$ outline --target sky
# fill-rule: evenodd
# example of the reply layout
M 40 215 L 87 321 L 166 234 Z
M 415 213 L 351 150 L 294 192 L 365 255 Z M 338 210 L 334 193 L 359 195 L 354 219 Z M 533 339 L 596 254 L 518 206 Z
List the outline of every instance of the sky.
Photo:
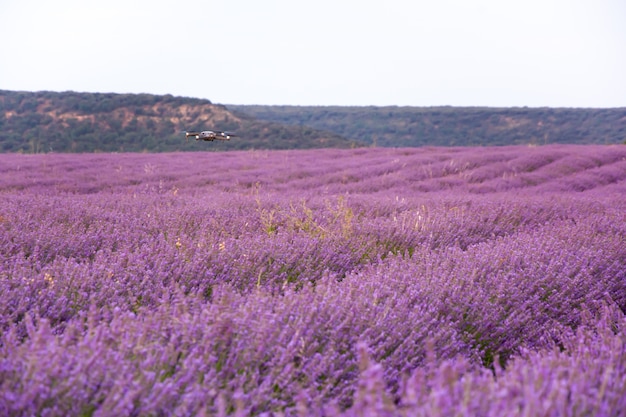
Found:
M 64 0 L 0 0 L 0 89 L 18 91 L 59 91 L 166 94 L 207 99 L 220 104 L 387 106 L 594 107 L 626 107 L 626 0 L 347 0 L 110 0 L 104 1 Z

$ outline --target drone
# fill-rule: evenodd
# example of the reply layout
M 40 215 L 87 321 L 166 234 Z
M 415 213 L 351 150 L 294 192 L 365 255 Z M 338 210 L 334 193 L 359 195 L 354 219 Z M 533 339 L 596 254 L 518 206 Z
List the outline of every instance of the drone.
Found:
M 202 131 L 198 132 L 196 131 L 184 132 L 187 140 L 191 137 L 193 137 L 197 140 L 209 141 L 220 140 L 230 140 L 231 137 L 237 136 L 233 133 L 221 131 L 214 131 L 208 130 L 206 131 Z

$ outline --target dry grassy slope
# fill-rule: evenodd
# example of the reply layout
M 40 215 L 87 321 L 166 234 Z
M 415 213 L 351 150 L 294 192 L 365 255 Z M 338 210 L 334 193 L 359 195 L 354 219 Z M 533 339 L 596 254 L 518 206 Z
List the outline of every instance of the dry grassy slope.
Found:
M 146 128 L 167 121 L 177 127 L 172 133 L 182 130 L 187 126 L 194 125 L 205 125 L 209 126 L 222 123 L 242 123 L 241 118 L 235 115 L 223 106 L 212 104 L 192 104 L 173 106 L 167 103 L 157 103 L 152 105 L 119 107 L 109 112 L 104 113 L 100 112 L 94 113 L 60 108 L 49 99 L 37 99 L 36 113 L 50 118 L 53 122 L 57 122 L 62 126 L 68 128 L 70 121 L 89 122 L 103 129 L 113 129 L 115 124 L 119 123 L 122 128 L 127 128 L 133 123 Z M 5 119 L 10 119 L 21 114 L 14 110 L 5 110 L 4 115 Z

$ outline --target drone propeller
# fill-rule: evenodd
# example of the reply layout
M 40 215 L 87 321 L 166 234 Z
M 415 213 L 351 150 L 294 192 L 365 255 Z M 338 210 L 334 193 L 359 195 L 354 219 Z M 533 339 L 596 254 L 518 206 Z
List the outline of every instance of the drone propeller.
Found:
M 185 136 L 188 143 L 188 137 L 195 137 L 197 138 L 199 134 L 199 132 L 191 131 L 185 131 Z

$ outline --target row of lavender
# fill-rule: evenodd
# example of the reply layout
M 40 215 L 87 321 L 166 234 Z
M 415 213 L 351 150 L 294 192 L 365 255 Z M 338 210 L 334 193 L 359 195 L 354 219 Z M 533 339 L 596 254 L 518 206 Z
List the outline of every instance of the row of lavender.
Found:
M 626 146 L 555 146 L 547 147 L 377 149 L 264 152 L 90 155 L 0 155 L 0 415 L 241 415 L 271 413 L 318 415 L 619 415 L 626 406 Z

